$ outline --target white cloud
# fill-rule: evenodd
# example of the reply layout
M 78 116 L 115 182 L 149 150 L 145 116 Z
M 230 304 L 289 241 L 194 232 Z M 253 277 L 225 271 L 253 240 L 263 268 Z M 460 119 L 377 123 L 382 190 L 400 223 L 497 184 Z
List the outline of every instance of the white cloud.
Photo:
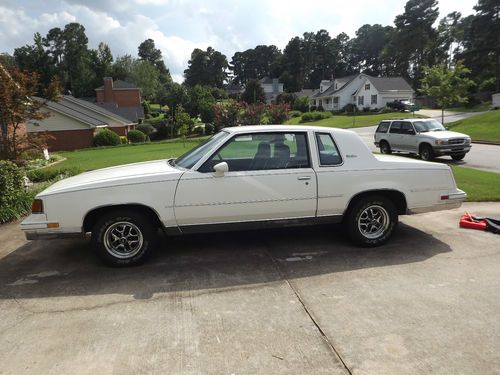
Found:
M 316 0 L 313 4 L 299 0 L 191 0 L 85 0 L 62 0 L 55 2 L 41 2 L 34 0 L 19 0 L 15 2 L 7 0 L 5 4 L 0 5 L 0 50 L 12 53 L 15 48 L 32 42 L 33 33 L 37 31 L 44 36 L 51 27 L 62 27 L 69 22 L 79 22 L 85 26 L 90 46 L 95 48 L 100 41 L 109 44 L 115 56 L 127 54 L 137 55 L 137 46 L 146 38 L 152 38 L 161 50 L 174 79 L 182 81 L 182 75 L 193 49 L 211 46 L 225 54 L 230 60 L 234 52 L 252 48 L 259 44 L 275 44 L 282 50 L 290 39 L 305 32 L 326 29 L 332 37 L 343 31 L 352 37 L 357 29 L 365 23 L 391 25 L 396 15 L 404 11 L 405 0 L 385 0 L 376 4 L 371 0 L 362 0 L 343 2 L 327 0 Z M 466 15 L 472 12 L 472 0 L 441 0 L 439 5 L 441 17 L 456 9 Z

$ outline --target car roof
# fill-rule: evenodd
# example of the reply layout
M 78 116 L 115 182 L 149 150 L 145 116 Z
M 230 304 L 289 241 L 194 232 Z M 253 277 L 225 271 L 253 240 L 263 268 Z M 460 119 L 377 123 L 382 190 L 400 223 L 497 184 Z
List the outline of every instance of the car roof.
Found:
M 279 131 L 288 131 L 292 132 L 303 131 L 309 131 L 309 130 L 321 132 L 346 133 L 352 133 L 352 131 L 350 130 L 335 128 L 315 126 L 297 125 L 249 125 L 251 126 L 246 126 L 228 127 L 221 130 L 223 130 L 232 133 L 262 132 Z
M 412 122 L 419 121 L 427 120 L 431 120 L 433 118 L 396 118 L 394 119 L 389 119 L 381 120 L 381 122 L 401 121 L 408 121 Z

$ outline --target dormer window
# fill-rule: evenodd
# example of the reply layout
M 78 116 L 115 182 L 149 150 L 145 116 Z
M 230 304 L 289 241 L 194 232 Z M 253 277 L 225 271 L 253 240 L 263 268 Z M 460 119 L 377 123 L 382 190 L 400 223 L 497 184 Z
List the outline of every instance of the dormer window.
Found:
M 370 84 L 368 83 L 366 84 L 365 85 L 365 90 L 370 90 Z

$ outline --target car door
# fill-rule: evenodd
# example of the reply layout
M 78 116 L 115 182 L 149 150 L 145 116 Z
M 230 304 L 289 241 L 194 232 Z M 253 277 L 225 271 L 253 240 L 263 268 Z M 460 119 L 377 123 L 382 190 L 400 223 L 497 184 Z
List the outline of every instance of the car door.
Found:
M 389 138 L 390 147 L 394 150 L 401 150 L 402 142 L 401 128 L 402 122 L 400 121 L 393 121 L 389 130 L 388 138 Z
M 401 134 L 401 144 L 400 146 L 402 150 L 414 153 L 417 152 L 417 138 L 415 135 L 415 131 L 411 122 L 409 121 L 402 121 L 400 130 Z
M 257 132 L 255 133 L 237 133 L 215 152 L 196 170 L 192 170 L 185 172 L 178 183 L 174 204 L 175 216 L 180 228 L 196 225 L 214 224 L 311 217 L 315 216 L 317 200 L 316 174 L 312 168 L 307 136 L 307 132 Z M 214 166 L 223 162 L 227 163 L 229 169 L 221 177 L 214 173 Z

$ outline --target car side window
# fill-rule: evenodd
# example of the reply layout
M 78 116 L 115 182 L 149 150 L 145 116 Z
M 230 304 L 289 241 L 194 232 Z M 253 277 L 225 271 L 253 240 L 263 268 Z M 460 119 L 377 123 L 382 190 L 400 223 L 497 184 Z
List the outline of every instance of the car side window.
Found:
M 320 164 L 322 166 L 333 166 L 342 164 L 342 158 L 334 141 L 330 133 L 316 133 L 316 140 L 319 158 Z
M 390 131 L 388 132 L 395 134 L 401 134 L 401 122 L 399 121 L 395 121 L 391 123 Z
M 414 131 L 412 126 L 410 122 L 402 122 L 401 129 L 401 134 L 414 134 Z
M 221 162 L 227 162 L 230 171 L 243 171 L 306 168 L 310 167 L 310 161 L 307 143 L 307 138 L 306 133 L 296 132 L 285 132 L 281 133 L 257 133 L 236 135 L 232 138 L 204 163 L 197 171 L 204 173 L 212 172 L 215 165 Z
M 390 122 L 381 122 L 377 128 L 376 132 L 379 133 L 386 133 L 389 127 Z

